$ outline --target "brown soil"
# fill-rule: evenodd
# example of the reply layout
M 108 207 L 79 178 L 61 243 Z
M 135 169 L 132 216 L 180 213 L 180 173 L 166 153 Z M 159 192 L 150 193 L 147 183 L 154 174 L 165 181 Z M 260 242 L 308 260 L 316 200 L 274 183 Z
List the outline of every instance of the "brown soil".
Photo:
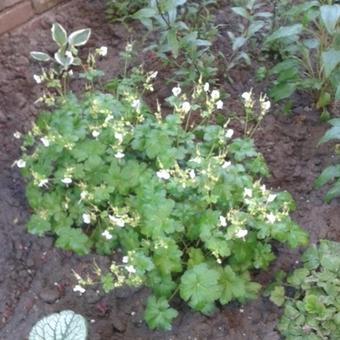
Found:
M 50 42 L 50 24 L 57 20 L 70 30 L 89 26 L 94 31 L 89 46 L 109 46 L 109 57 L 99 65 L 111 76 L 118 73 L 121 67 L 117 56 L 129 37 L 124 26 L 107 24 L 104 14 L 104 3 L 99 0 L 90 1 L 74 0 L 30 22 L 25 26 L 0 38 L 0 146 L 0 340 L 25 340 L 33 324 L 49 313 L 66 309 L 71 309 L 85 316 L 90 323 L 90 340 L 123 339 L 229 339 L 233 340 L 244 339 L 279 339 L 275 326 L 279 316 L 279 310 L 265 298 L 260 298 L 244 306 L 234 303 L 222 308 L 211 317 L 206 317 L 191 311 L 183 304 L 177 303 L 181 311 L 171 332 L 153 332 L 148 330 L 142 319 L 143 304 L 147 293 L 146 289 L 135 290 L 123 288 L 108 295 L 97 294 L 95 287 L 80 297 L 72 289 L 76 282 L 72 271 L 81 272 L 89 268 L 94 260 L 100 265 L 107 265 L 108 259 L 93 255 L 80 257 L 55 249 L 51 238 L 36 238 L 26 233 L 25 226 L 29 214 L 24 195 L 24 186 L 20 176 L 12 164 L 20 155 L 19 142 L 12 137 L 15 131 L 27 131 L 38 112 L 34 102 L 41 90 L 31 76 L 39 71 L 38 66 L 29 60 L 29 52 L 33 50 L 44 50 L 53 51 L 53 46 Z M 292 193 L 297 202 L 297 211 L 293 214 L 296 221 L 310 233 L 312 242 L 322 238 L 340 241 L 340 212 L 337 199 L 327 206 L 322 201 L 322 192 L 313 190 L 312 183 L 321 170 L 331 161 L 332 150 L 329 146 L 317 147 L 317 143 L 326 128 L 319 120 L 318 113 L 312 110 L 311 98 L 303 94 L 296 96 L 292 116 L 284 117 L 277 107 L 266 119 L 262 129 L 256 134 L 256 144 L 265 156 L 272 174 L 267 183 L 275 189 L 284 189 Z M 259 84 L 253 83 L 255 69 L 248 70 L 237 69 L 232 75 L 238 80 L 233 86 L 223 85 L 231 96 L 226 105 L 232 112 L 239 109 L 237 102 L 240 93 L 252 87 L 258 92 Z M 294 266 L 298 252 L 279 247 L 279 259 L 268 272 L 258 277 L 261 282 L 268 282 L 271 273 L 279 267 L 289 271 Z M 218 18 L 223 21 L 223 10 Z

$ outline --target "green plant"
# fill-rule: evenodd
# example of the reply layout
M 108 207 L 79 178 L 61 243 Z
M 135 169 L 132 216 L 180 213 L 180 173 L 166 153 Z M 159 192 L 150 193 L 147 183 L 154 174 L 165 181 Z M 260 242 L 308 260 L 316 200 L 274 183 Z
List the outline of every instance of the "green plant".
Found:
M 284 313 L 278 325 L 278 329 L 287 340 L 292 339 L 301 339 L 312 340 L 327 339 L 334 340 L 339 339 L 340 335 L 340 243 L 325 240 L 321 240 L 319 246 L 313 245 L 306 250 L 302 257 L 303 267 L 297 269 L 287 278 L 287 286 L 295 292 L 289 296 L 285 296 L 285 289 L 281 286 L 276 286 L 271 295 L 271 300 L 280 306 L 284 304 Z
M 106 0 L 106 13 L 109 19 L 113 21 L 119 21 L 124 22 L 130 18 L 134 13 L 143 8 L 147 6 L 149 1 L 147 0 L 136 0 L 132 1 L 124 0 Z
M 180 0 L 152 0 L 145 6 L 131 16 L 131 18 L 138 20 L 147 28 L 149 32 L 158 37 L 157 41 L 148 45 L 145 49 L 155 51 L 158 57 L 164 62 L 175 68 L 175 77 L 177 81 L 190 83 L 197 80 L 200 76 L 206 79 L 213 79 L 216 74 L 215 57 L 210 51 L 211 42 L 217 34 L 217 30 L 212 23 L 210 11 L 208 10 L 209 6 L 215 4 L 215 0 L 194 1 Z
M 271 72 L 277 78 L 274 82 L 274 86 L 271 90 L 270 95 L 276 100 L 284 99 L 289 97 L 298 89 L 315 91 L 317 97 L 316 102 L 317 108 L 323 109 L 323 116 L 328 117 L 327 106 L 334 100 L 340 100 L 340 88 L 339 84 L 340 74 L 340 46 L 339 41 L 340 33 L 339 28 L 340 8 L 340 4 L 333 4 L 323 5 L 318 1 L 309 1 L 295 5 L 285 13 L 285 17 L 289 18 L 287 26 L 282 26 L 269 36 L 266 40 L 266 45 L 270 49 L 279 51 L 280 56 L 283 60 L 274 67 Z
M 290 219 L 289 212 L 295 207 L 291 196 L 285 192 L 273 193 L 260 183 L 260 177 L 269 174 L 262 155 L 257 152 L 250 138 L 232 138 L 233 130 L 208 122 L 213 112 L 221 108 L 220 92 L 200 83 L 190 96 L 184 94 L 179 86 L 174 87 L 168 101 L 173 111 L 163 118 L 159 104 L 156 112 L 152 113 L 142 100 L 133 77 L 110 85 L 114 93 L 88 92 L 79 100 L 73 95 L 61 97 L 55 111 L 42 113 L 31 131 L 24 139 L 23 158 L 17 162 L 27 182 L 26 195 L 33 212 L 27 230 L 38 235 L 50 234 L 56 236 L 56 246 L 84 255 L 94 248 L 101 254 L 112 254 L 118 248 L 123 250 L 122 264 L 113 262 L 110 273 L 101 274 L 101 281 L 106 291 L 123 284 L 136 285 L 145 284 L 153 291 L 146 304 L 145 319 L 150 327 L 168 329 L 177 313 L 169 304 L 177 293 L 195 310 L 208 314 L 213 311 L 216 303 L 226 304 L 233 299 L 244 301 L 255 296 L 261 286 L 251 280 L 250 272 L 253 268 L 265 269 L 275 257 L 269 244 L 273 239 L 294 247 L 306 244 L 308 238 L 306 233 Z M 192 122 L 192 113 L 201 116 L 201 121 Z M 147 80 L 153 79 L 149 73 Z
M 251 65 L 251 58 L 247 50 L 247 46 L 254 38 L 258 39 L 264 36 L 264 32 L 271 27 L 271 21 L 272 13 L 261 9 L 265 4 L 261 2 L 257 2 L 256 0 L 248 0 L 236 7 L 231 7 L 232 11 L 243 18 L 239 26 L 240 35 L 236 36 L 233 32 L 227 31 L 228 35 L 232 43 L 232 52 L 230 56 L 226 58 L 227 70 L 228 71 L 236 66 L 243 60 L 247 65 Z
M 52 38 L 57 45 L 58 45 L 58 49 L 55 53 L 53 57 L 48 54 L 44 52 L 39 52 L 35 51 L 31 52 L 31 56 L 35 59 L 41 62 L 53 61 L 61 68 L 60 72 L 66 71 L 73 65 L 81 65 L 81 61 L 78 55 L 78 47 L 85 45 L 89 39 L 92 31 L 88 28 L 75 31 L 68 35 L 65 29 L 58 23 L 53 23 L 51 30 Z
M 103 46 L 96 49 L 94 53 L 89 53 L 85 62 L 78 57 L 78 48 L 85 45 L 90 37 L 91 30 L 87 28 L 75 31 L 68 35 L 65 29 L 59 23 L 53 23 L 51 30 L 52 38 L 58 46 L 58 50 L 51 56 L 44 52 L 39 52 L 35 51 L 31 52 L 31 56 L 36 60 L 43 63 L 49 63 L 49 69 L 42 68 L 42 72 L 33 76 L 36 82 L 44 86 L 44 90 L 43 94 L 36 102 L 42 102 L 50 106 L 55 105 L 55 97 L 68 93 L 68 83 L 70 78 L 74 76 L 73 67 L 80 66 L 83 72 L 79 73 L 80 78 L 86 79 L 87 83 L 87 87 L 92 87 L 95 79 L 103 75 L 102 71 L 96 69 L 96 56 L 106 56 L 107 52 L 107 47 Z
M 330 202 L 334 198 L 340 196 L 340 165 L 331 165 L 324 169 L 320 176 L 319 176 L 315 182 L 315 187 L 318 189 L 325 185 L 327 182 L 335 181 L 330 189 L 325 196 L 325 201 Z M 329 121 L 332 126 L 324 135 L 321 139 L 319 143 L 325 143 L 332 140 L 340 140 L 340 118 L 336 118 Z M 336 149 L 337 155 L 339 152 L 339 147 L 337 144 Z
M 87 326 L 86 321 L 80 314 L 76 314 L 72 311 L 67 310 L 59 313 L 55 313 L 48 316 L 40 320 L 32 329 L 29 335 L 29 340 L 56 340 L 54 339 L 63 340 L 86 340 L 87 336 Z

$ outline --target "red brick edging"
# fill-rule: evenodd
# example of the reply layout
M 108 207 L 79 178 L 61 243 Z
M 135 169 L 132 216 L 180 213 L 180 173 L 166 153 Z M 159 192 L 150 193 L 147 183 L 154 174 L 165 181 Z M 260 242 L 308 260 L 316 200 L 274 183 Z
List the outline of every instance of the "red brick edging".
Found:
M 0 0 L 0 36 L 4 33 L 8 32 L 21 25 L 28 21 L 36 15 L 41 13 L 53 7 L 59 3 L 66 0 Z

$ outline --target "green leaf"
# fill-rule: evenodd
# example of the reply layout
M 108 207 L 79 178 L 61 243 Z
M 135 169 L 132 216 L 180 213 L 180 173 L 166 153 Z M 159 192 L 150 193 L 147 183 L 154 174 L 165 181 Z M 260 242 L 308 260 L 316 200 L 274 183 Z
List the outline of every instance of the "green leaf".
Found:
M 304 263 L 304 267 L 310 270 L 316 269 L 319 267 L 320 263 L 319 255 L 319 251 L 315 244 L 313 244 L 305 251 L 301 258 L 301 259 Z
M 339 4 L 336 4 L 332 5 L 324 5 L 320 7 L 320 12 L 322 21 L 326 28 L 329 34 L 332 35 L 336 32 L 336 28 L 338 21 L 340 17 L 340 6 Z
M 328 78 L 336 67 L 339 65 L 340 61 L 340 50 L 331 49 L 322 53 L 321 57 L 322 63 L 323 69 L 324 67 L 325 76 Z
M 65 29 L 58 23 L 54 23 L 52 26 L 51 31 L 52 35 L 52 39 L 57 43 L 60 48 L 65 46 L 67 42 L 67 33 Z
M 51 60 L 51 58 L 47 53 L 35 51 L 31 51 L 33 52 L 30 52 L 31 57 L 35 59 L 36 60 L 45 62 Z
M 271 292 L 270 297 L 270 301 L 272 301 L 275 305 L 280 306 L 281 306 L 284 304 L 285 298 L 285 292 L 284 287 L 280 286 L 276 286 Z
M 28 231 L 33 234 L 41 236 L 45 234 L 47 232 L 51 230 L 51 226 L 50 222 L 37 215 L 32 215 L 27 225 Z
M 54 56 L 56 61 L 62 66 L 66 69 L 71 65 L 72 65 L 73 61 L 74 61 L 74 57 L 70 54 L 65 54 L 60 51 L 57 51 Z
M 316 314 L 321 317 L 323 316 L 326 311 L 326 310 L 325 306 L 321 303 L 320 302 L 317 296 L 312 294 L 308 294 L 304 299 L 304 306 L 307 312 L 312 314 Z
M 318 101 L 316 105 L 317 108 L 320 109 L 327 107 L 332 101 L 331 94 L 329 92 L 325 92 L 323 90 L 320 94 Z
M 68 39 L 69 44 L 72 46 L 81 46 L 85 45 L 88 41 L 90 37 L 91 33 L 91 29 L 87 28 L 85 29 L 83 29 L 75 31 L 71 33 Z
M 340 181 L 337 181 L 336 183 L 332 185 L 331 189 L 326 193 L 324 199 L 326 203 L 328 203 L 333 199 L 336 197 L 340 197 Z
M 166 298 L 162 297 L 157 299 L 155 296 L 150 296 L 147 301 L 144 314 L 144 318 L 150 328 L 153 329 L 171 330 L 171 324 L 173 319 L 177 317 L 178 313 L 175 309 L 171 308 L 170 307 Z
M 336 139 L 340 139 L 340 126 L 333 126 L 333 127 L 326 131 L 326 132 L 322 138 L 320 139 L 319 144 L 325 143 L 331 140 Z
M 319 250 L 320 256 L 320 262 L 322 266 L 328 270 L 333 272 L 340 273 L 340 243 L 338 242 L 331 241 L 327 240 L 323 240 L 321 241 L 320 242 Z
M 314 184 L 315 188 L 319 189 L 320 188 L 328 182 L 340 177 L 340 165 L 332 165 L 334 166 L 330 166 L 323 170 L 321 174 L 317 179 Z M 339 134 L 339 138 L 340 140 L 340 136 Z M 340 128 L 339 131 L 340 133 Z
M 167 36 L 167 41 L 170 49 L 175 59 L 176 58 L 178 57 L 179 49 L 179 42 L 177 38 L 177 31 L 174 29 L 172 29 L 168 31 Z
M 56 246 L 65 250 L 73 251 L 79 255 L 84 255 L 89 253 L 91 243 L 87 235 L 86 235 L 79 229 L 65 227 L 57 230 L 58 236 L 59 236 L 56 242 Z
M 178 246 L 174 240 L 169 240 L 164 242 L 165 246 L 163 247 L 158 247 L 155 251 L 153 257 L 153 261 L 155 265 L 162 275 L 165 275 L 174 272 L 181 272 L 182 268 L 181 260 L 182 252 L 178 247 Z
M 237 138 L 230 144 L 229 149 L 229 150 L 233 155 L 236 161 L 242 161 L 246 159 L 246 158 L 255 157 L 257 154 L 256 150 L 255 152 L 254 144 L 253 140 L 249 139 L 245 139 Z
M 72 311 L 67 310 L 59 313 L 52 314 L 44 318 L 34 325 L 29 335 L 29 340 L 56 340 L 54 339 L 63 340 L 86 340 L 87 336 L 87 328 L 86 321 L 80 314 L 76 314 Z
M 113 275 L 110 273 L 106 273 L 101 276 L 101 282 L 103 289 L 105 293 L 108 293 L 114 289 Z
M 292 275 L 291 275 L 287 278 L 287 282 L 296 287 L 297 287 L 303 284 L 306 278 L 309 274 L 309 270 L 306 268 L 299 268 L 294 271 Z
M 288 98 L 295 92 L 297 88 L 297 84 L 293 83 L 285 82 L 284 83 L 280 83 L 272 87 L 269 92 L 269 96 L 273 98 L 276 101 L 282 100 L 283 99 Z
M 247 8 L 239 7 L 231 7 L 231 10 L 238 15 L 239 15 L 245 18 L 246 19 L 250 18 L 249 17 L 249 12 L 245 9 Z
M 209 269 L 207 263 L 203 263 L 193 267 L 185 272 L 181 278 L 180 289 L 180 295 L 183 300 L 187 301 L 194 310 L 201 311 L 205 308 L 205 306 L 212 303 L 220 297 L 221 292 L 221 288 L 218 283 L 219 278 L 220 276 L 219 272 L 213 269 Z
M 301 24 L 293 24 L 295 25 L 287 26 L 283 26 L 281 27 L 273 33 L 266 39 L 266 43 L 271 43 L 275 41 L 275 40 L 288 38 L 293 36 L 301 34 L 303 30 L 303 25 Z
M 175 289 L 177 285 L 172 279 L 171 275 L 167 274 L 166 275 L 162 275 L 159 271 L 155 270 L 154 270 L 148 274 L 147 279 L 147 285 L 157 297 L 170 297 L 172 293 Z
M 154 17 L 157 15 L 157 11 L 153 8 L 149 7 L 146 7 L 141 9 L 132 15 L 133 18 L 136 19 L 140 20 L 147 19 Z
M 233 299 L 242 299 L 246 297 L 246 282 L 244 278 L 236 274 L 230 266 L 226 266 L 221 273 L 220 277 L 218 282 L 221 288 L 220 300 L 221 304 L 225 304 L 229 303 Z

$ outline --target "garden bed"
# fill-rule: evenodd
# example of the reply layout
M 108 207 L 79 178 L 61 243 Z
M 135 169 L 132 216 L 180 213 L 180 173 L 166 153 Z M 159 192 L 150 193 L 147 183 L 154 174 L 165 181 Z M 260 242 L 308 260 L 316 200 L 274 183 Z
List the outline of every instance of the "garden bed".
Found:
M 0 80 L 0 263 L 1 268 L 0 289 L 0 339 L 24 339 L 35 322 L 49 313 L 66 309 L 71 309 L 85 316 L 90 323 L 90 339 L 272 339 L 280 339 L 275 327 L 280 312 L 268 299 L 260 298 L 243 306 L 237 303 L 228 304 L 210 317 L 195 313 L 182 303 L 174 301 L 181 313 L 174 323 L 172 332 L 151 332 L 142 320 L 143 305 L 147 294 L 146 289 L 137 289 L 120 288 L 109 295 L 97 294 L 95 288 L 91 288 L 81 297 L 72 290 L 76 282 L 73 271 L 82 272 L 94 263 L 105 265 L 109 261 L 103 257 L 91 255 L 82 258 L 53 248 L 53 238 L 38 238 L 28 234 L 25 227 L 30 212 L 25 201 L 23 182 L 16 168 L 11 165 L 20 156 L 19 142 L 12 137 L 15 131 L 27 131 L 39 110 L 33 103 L 39 96 L 40 87 L 32 80 L 39 67 L 29 59 L 29 52 L 33 50 L 54 51 L 50 39 L 50 25 L 56 20 L 70 30 L 89 26 L 94 31 L 88 47 L 108 46 L 108 57 L 98 65 L 111 77 L 120 71 L 119 51 L 124 47 L 129 38 L 127 30 L 122 25 L 106 23 L 103 2 L 75 0 L 35 19 L 14 32 L 0 37 L 0 63 L 1 67 Z M 279 106 L 274 107 L 255 137 L 256 146 L 264 155 L 271 173 L 267 185 L 274 189 L 290 191 L 297 203 L 297 210 L 292 216 L 310 235 L 312 243 L 322 238 L 340 241 L 340 211 L 336 200 L 327 205 L 322 202 L 323 191 L 315 191 L 312 187 L 313 182 L 323 168 L 331 162 L 329 146 L 317 147 L 318 141 L 326 129 L 326 125 L 320 123 L 319 112 L 313 110 L 313 98 L 305 93 L 296 95 L 290 117 L 283 115 Z M 237 81 L 231 86 L 221 81 L 221 85 L 230 96 L 223 111 L 229 110 L 237 113 L 240 108 L 238 102 L 241 93 L 252 88 L 259 94 L 258 84 L 252 83 L 256 68 L 256 62 L 251 69 L 236 68 L 232 75 Z M 260 283 L 268 283 L 276 269 L 291 270 L 295 264 L 298 252 L 278 247 L 278 261 L 268 271 L 255 277 Z M 158 94 L 161 98 L 170 95 L 171 86 L 165 87 L 161 86 Z M 227 11 L 221 8 L 217 19 L 223 22 Z M 149 70 L 158 68 L 158 63 L 147 61 Z M 167 75 L 160 72 L 158 83 Z M 226 37 L 224 44 L 228 44 Z

